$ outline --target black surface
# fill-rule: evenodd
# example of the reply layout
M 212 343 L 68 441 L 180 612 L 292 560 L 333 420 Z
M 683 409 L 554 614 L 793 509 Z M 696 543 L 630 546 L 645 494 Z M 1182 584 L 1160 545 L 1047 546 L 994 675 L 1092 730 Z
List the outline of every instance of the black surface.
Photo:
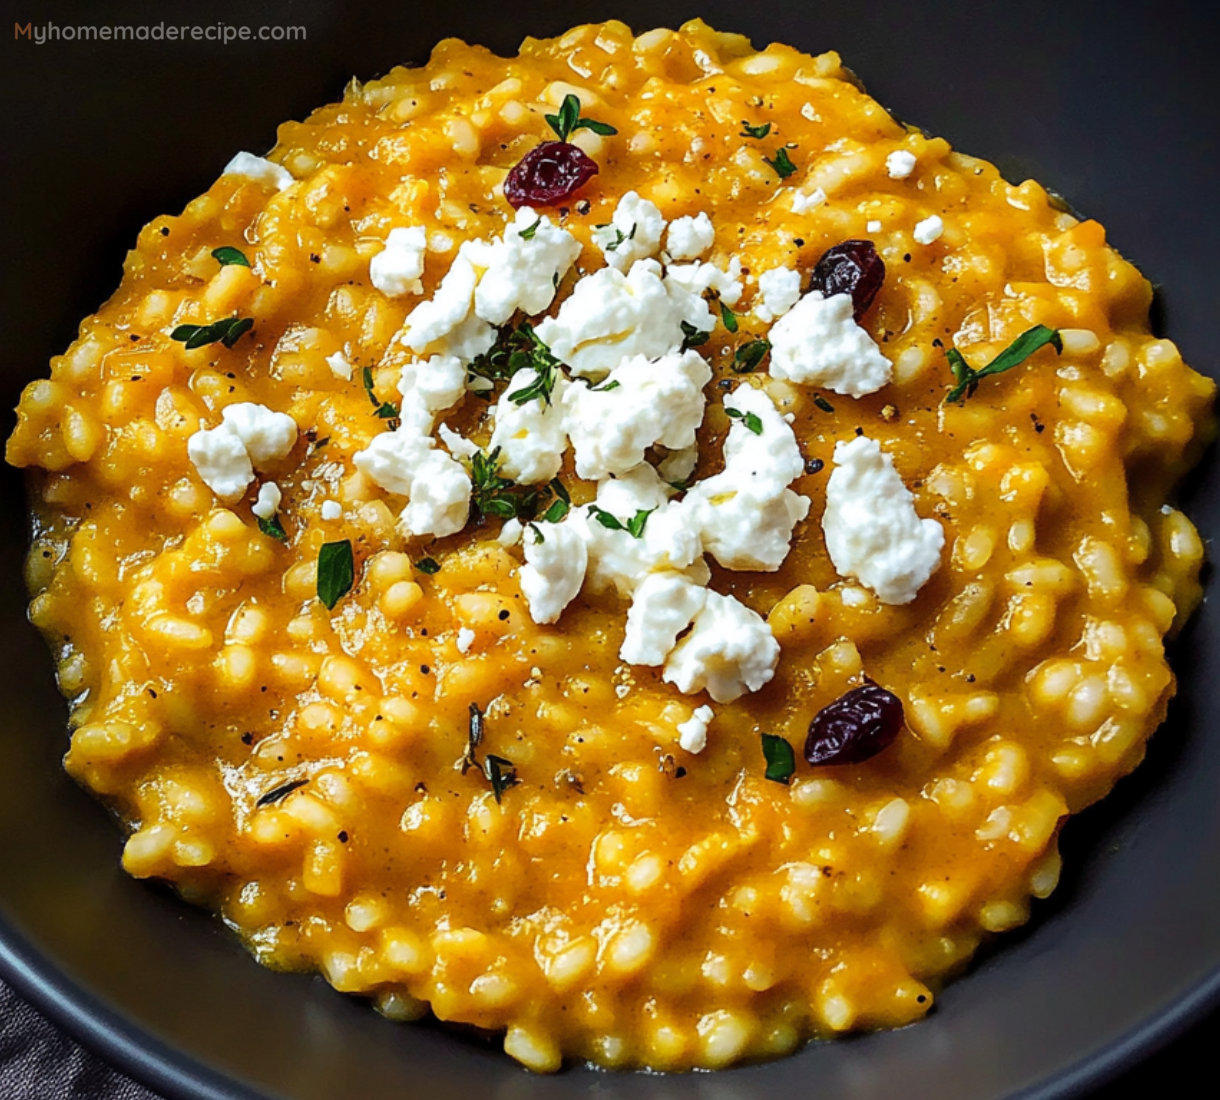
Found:
M 676 1078 L 572 1072 L 552 1079 L 530 1078 L 493 1050 L 429 1027 L 399 1028 L 308 978 L 274 975 L 255 966 L 220 926 L 165 894 L 121 876 L 118 837 L 104 813 L 60 773 L 65 721 L 44 648 L 23 619 L 19 564 L 24 539 L 20 476 L 0 470 L 0 971 L 60 1023 L 172 1098 L 283 1096 L 296 1100 L 490 1094 L 499 1097 L 797 1097 L 928 1100 L 1117 1096 L 1118 1086 L 1095 1089 L 1203 1011 L 1220 989 L 1220 710 L 1210 689 L 1220 672 L 1220 624 L 1209 602 L 1177 655 L 1184 691 L 1142 770 L 1065 831 L 1065 884 L 1034 921 L 947 991 L 930 1020 L 911 1029 L 819 1047 L 771 1066 Z M 202 192 L 235 150 L 269 148 L 276 124 L 336 97 L 351 73 L 368 79 L 399 62 L 422 60 L 433 41 L 452 34 L 510 52 L 524 31 L 552 35 L 579 20 L 619 16 L 639 30 L 702 13 L 713 25 L 813 51 L 835 47 L 880 101 L 964 151 L 993 159 L 1013 180 L 1032 174 L 1109 227 L 1111 240 L 1163 287 L 1161 322 L 1196 368 L 1216 374 L 1214 330 L 1220 283 L 1211 265 L 1220 248 L 1215 5 L 1172 0 L 1153 4 L 1030 2 L 700 3 L 339 4 L 316 1 L 281 4 L 41 4 L 13 15 L 42 22 L 227 22 L 305 25 L 305 44 L 34 43 L 4 39 L 1 67 L 4 238 L 0 407 L 7 408 L 118 282 L 122 255 L 142 223 Z M 1216 1013 L 1122 1083 L 1153 1096 L 1191 1064 L 1207 1072 L 1220 1027 Z M 1208 471 L 1191 506 L 1209 539 L 1220 529 L 1220 491 Z

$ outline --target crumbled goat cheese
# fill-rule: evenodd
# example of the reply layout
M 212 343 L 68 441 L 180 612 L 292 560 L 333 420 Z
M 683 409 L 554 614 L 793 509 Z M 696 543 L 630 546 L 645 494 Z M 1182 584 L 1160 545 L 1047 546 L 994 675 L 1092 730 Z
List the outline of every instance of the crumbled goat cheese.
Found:
M 519 576 L 521 590 L 527 601 L 532 619 L 538 623 L 553 623 L 559 618 L 563 610 L 579 592 L 584 581 L 588 558 L 587 548 L 579 530 L 566 522 L 556 524 L 544 524 L 544 541 L 538 543 L 532 536 L 522 540 L 526 564 L 521 568 Z
M 411 494 L 420 461 L 433 445 L 431 437 L 417 425 L 404 424 L 396 430 L 383 432 L 375 436 L 367 448 L 353 454 L 353 463 L 365 476 L 389 492 L 406 496 Z
M 666 268 L 665 279 L 668 286 L 681 288 L 691 295 L 698 296 L 709 290 L 713 291 L 723 303 L 731 308 L 739 301 L 744 289 L 741 279 L 741 263 L 739 257 L 733 256 L 727 269 L 722 269 L 709 262 L 698 262 L 686 264 L 671 264 Z
M 197 430 L 188 440 L 188 455 L 205 483 L 223 500 L 232 501 L 240 497 L 254 478 L 254 467 L 285 458 L 296 442 L 298 429 L 292 417 L 253 403 L 237 403 L 223 409 L 221 424 L 214 428 Z
M 446 425 L 442 424 L 437 428 L 437 434 L 450 452 L 455 458 L 470 459 L 480 450 L 477 444 L 467 439 Z
M 326 357 L 326 361 L 335 377 L 345 381 L 350 381 L 353 376 L 353 367 L 341 350 Z
M 503 547 L 509 548 L 517 544 L 521 539 L 524 528 L 520 521 L 514 517 L 505 521 L 497 538 L 497 542 Z
M 708 215 L 703 211 L 694 216 L 682 216 L 670 223 L 666 238 L 667 251 L 673 260 L 695 260 L 709 249 L 714 242 L 715 233 L 713 225 Z
M 708 726 L 714 717 L 714 713 L 711 707 L 704 705 L 696 709 L 690 719 L 678 725 L 679 744 L 682 749 L 693 754 L 698 754 L 706 747 Z
M 558 283 L 572 266 L 581 251 L 581 246 L 574 236 L 528 207 L 521 207 L 502 237 L 488 245 L 480 241 L 471 251 L 473 263 L 484 270 L 475 290 L 474 311 L 479 318 L 496 326 L 503 325 L 518 310 L 530 315 L 544 312 L 552 303 Z M 521 234 L 532 229 L 529 238 Z
M 910 176 L 917 164 L 917 156 L 906 150 L 895 150 L 886 157 L 886 166 L 889 177 L 893 179 L 904 179 Z
M 676 572 L 658 572 L 645 577 L 634 592 L 627 617 L 625 637 L 619 652 L 620 659 L 631 664 L 661 666 L 675 645 L 678 635 L 687 628 L 704 605 L 708 590 Z
M 408 503 L 401 516 L 401 522 L 408 535 L 416 537 L 427 536 L 443 537 L 459 532 L 467 523 L 472 486 L 470 476 L 462 464 L 444 452 L 436 449 L 424 452 L 415 463 L 413 483 Z
M 808 193 L 798 189 L 791 189 L 791 207 L 793 212 L 799 215 L 804 214 L 826 203 L 828 196 L 823 188 L 819 187 Z
M 282 501 L 282 494 L 276 482 L 266 482 L 261 485 L 255 502 L 252 506 L 252 511 L 255 516 L 264 520 L 271 520 L 276 514 Z
M 908 604 L 938 566 L 944 542 L 944 530 L 937 520 L 920 518 L 914 509 L 914 499 L 895 469 L 892 460 L 873 439 L 863 436 L 835 444 L 834 467 L 827 484 L 827 501 L 822 523 L 828 552 L 838 573 L 854 578 L 875 592 L 879 599 L 888 604 Z
M 663 678 L 688 695 L 705 689 L 715 702 L 732 702 L 747 691 L 756 691 L 772 679 L 780 654 L 779 646 L 765 620 L 733 597 L 708 590 L 703 607 L 695 617 L 692 629 L 677 645 L 666 662 Z
M 682 503 L 688 524 L 700 533 L 704 549 L 727 569 L 776 571 L 787 556 L 795 524 L 807 516 L 810 500 L 787 487 L 803 470 L 803 459 L 791 427 L 782 418 L 765 392 L 744 383 L 725 398 L 725 407 L 756 416 L 763 430 L 758 435 L 750 430 L 743 418 L 733 420 L 724 445 L 725 467 L 722 473 L 695 483 Z
M 273 185 L 281 191 L 292 185 L 295 181 L 290 172 L 282 166 L 262 157 L 245 152 L 239 152 L 229 161 L 221 175 L 238 175 L 259 183 Z
M 871 234 L 880 233 L 883 227 L 881 221 L 877 220 L 871 220 L 866 223 L 866 231 Z
M 327 499 L 322 502 L 321 509 L 321 518 L 325 521 L 334 521 L 339 520 L 342 516 L 342 506 L 338 501 L 331 499 Z
M 424 268 L 424 257 L 426 250 L 426 231 L 420 226 L 392 228 L 388 234 L 384 249 L 370 260 L 370 280 L 375 288 L 390 297 L 399 297 L 408 294 L 421 294 L 423 289 L 421 278 Z
M 591 235 L 594 242 L 602 251 L 609 266 L 620 271 L 626 271 L 635 261 L 654 256 L 659 249 L 666 223 L 657 206 L 629 190 L 618 202 L 610 223 L 594 229 Z
M 495 425 L 489 445 L 491 450 L 500 449 L 503 474 L 516 482 L 530 484 L 548 481 L 558 474 L 568 441 L 565 417 L 563 410 L 566 396 L 573 384 L 561 377 L 557 379 L 549 404 L 538 397 L 518 405 L 508 397 L 534 382 L 537 373 L 529 367 L 515 372 L 493 409 Z
M 447 410 L 457 403 L 465 394 L 466 371 L 461 361 L 454 355 L 435 355 L 428 359 L 408 362 L 401 369 L 398 387 L 404 406 L 417 403 L 430 413 L 438 413 Z
M 595 480 L 627 471 L 643 461 L 646 449 L 657 443 L 676 450 L 695 445 L 695 433 L 703 419 L 705 403 L 703 388 L 712 379 L 711 369 L 698 353 L 689 349 L 652 360 L 644 356 L 634 356 L 619 363 L 597 390 L 582 384 L 570 385 L 564 397 L 565 426 L 575 449 L 575 466 L 578 477 Z
M 476 638 L 476 632 L 466 627 L 459 628 L 456 640 L 456 646 L 460 653 L 464 655 L 469 653 Z
M 492 326 L 473 313 L 474 297 L 479 275 L 471 258 L 485 242 L 473 240 L 462 245 L 432 298 L 417 305 L 406 318 L 398 339 L 417 354 L 432 346 L 468 361 L 488 350 L 495 341 L 496 331 Z
M 714 327 L 711 313 L 703 299 L 679 286 L 669 286 L 662 280 L 660 265 L 648 259 L 635 263 L 626 275 L 613 268 L 603 268 L 577 282 L 571 295 L 564 301 L 556 317 L 545 319 L 536 326 L 537 334 L 559 360 L 568 365 L 573 375 L 599 380 L 624 359 L 637 354 L 656 359 L 678 349 L 683 341 L 682 320 L 705 332 Z
M 810 291 L 771 328 L 768 337 L 772 345 L 770 373 L 772 377 L 829 388 L 837 393 L 858 397 L 874 392 L 891 381 L 892 367 L 870 336 L 853 318 L 853 303 L 850 294 L 836 294 L 824 299 L 818 291 Z
M 758 294 L 753 311 L 758 318 L 766 324 L 788 313 L 801 297 L 801 275 L 799 271 L 785 267 L 778 267 L 764 272 L 758 276 Z
M 942 218 L 937 215 L 933 215 L 915 224 L 913 235 L 916 242 L 923 245 L 931 244 L 941 237 L 945 228 Z

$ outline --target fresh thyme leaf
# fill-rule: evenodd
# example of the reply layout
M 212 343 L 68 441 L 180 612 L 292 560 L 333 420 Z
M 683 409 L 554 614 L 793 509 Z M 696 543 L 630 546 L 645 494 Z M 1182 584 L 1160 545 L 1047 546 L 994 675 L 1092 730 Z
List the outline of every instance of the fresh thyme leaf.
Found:
M 616 251 L 619 246 L 626 241 L 633 240 L 638 227 L 638 223 L 633 223 L 630 231 L 626 234 L 616 226 L 614 226 L 616 238 L 612 243 L 604 247 L 604 251 L 609 252 Z M 610 222 L 606 225 L 598 228 L 603 228 L 610 227 Z
M 557 115 L 548 114 L 543 117 L 556 133 L 560 141 L 567 142 L 572 134 L 581 128 L 586 128 L 599 135 L 606 136 L 617 134 L 617 130 L 608 124 L 580 117 L 581 103 L 575 94 L 570 93 L 565 96 Z
M 763 732 L 761 738 L 763 755 L 766 762 L 765 778 L 787 785 L 795 770 L 795 755 L 792 746 L 785 738 Z
M 328 610 L 332 610 L 339 600 L 352 589 L 354 581 L 354 562 L 351 540 L 324 543 L 320 549 L 317 564 L 317 596 Z
M 187 351 L 218 342 L 231 349 L 238 339 L 253 326 L 253 318 L 241 318 L 234 316 L 204 326 L 188 324 L 178 325 L 170 335 L 173 340 L 183 343 Z
M 640 510 L 627 522 L 626 527 L 628 533 L 637 539 L 642 537 L 648 518 L 655 509 Z
M 535 545 L 540 544 L 545 542 L 545 537 L 536 523 L 530 523 L 528 526 L 533 536 Z
M 554 494 L 560 500 L 569 505 L 571 504 L 571 498 L 567 489 L 558 478 L 553 478 L 548 487 Z
M 471 767 L 479 768 L 477 757 L 477 751 L 483 740 L 485 729 L 485 720 L 484 715 L 476 702 L 470 702 L 469 707 L 468 739 L 462 760 L 462 774 L 466 773 Z
M 738 409 L 725 406 L 725 410 L 727 415 L 731 418 L 741 420 L 745 427 L 755 435 L 761 435 L 763 432 L 763 426 L 759 417 L 753 412 L 743 412 Z
M 514 373 L 521 369 L 534 369 L 536 378 L 524 387 L 506 396 L 518 406 L 539 398 L 549 405 L 555 385 L 560 375 L 560 364 L 529 324 L 524 321 L 515 332 L 522 346 L 509 354 L 509 365 Z
M 434 559 L 430 557 L 424 557 L 415 563 L 415 568 L 427 575 L 433 575 L 439 572 L 441 568 L 440 564 Z
M 748 121 L 742 120 L 743 131 L 739 136 L 760 140 L 766 137 L 769 133 L 771 129 L 771 123 L 765 123 L 758 125 L 751 125 Z
M 834 407 L 825 397 L 820 394 L 816 394 L 813 399 L 815 406 L 822 411 L 828 413 L 834 413 Z
M 541 217 L 539 217 L 532 225 L 518 232 L 519 237 L 524 240 L 532 240 L 534 237 L 541 223 Z
M 738 331 L 738 323 L 736 315 L 730 307 L 722 301 L 720 304 L 720 312 L 722 321 L 727 331 L 734 334 Z
M 620 387 L 621 383 L 616 380 L 608 380 L 598 385 L 589 385 L 590 392 L 608 392 Z
M 390 402 L 383 402 L 378 399 L 375 392 L 373 375 L 371 367 L 365 366 L 362 370 L 362 380 L 364 388 L 374 409 L 374 415 L 382 419 L 395 419 L 401 414 L 398 406 Z
M 270 791 L 259 798 L 256 803 L 257 807 L 263 807 L 275 804 L 281 801 L 294 791 L 308 784 L 310 780 L 306 778 L 292 781 Z
M 740 346 L 735 353 L 731 368 L 736 373 L 740 374 L 751 373 L 756 370 L 771 349 L 770 343 L 765 339 L 757 339 Z
M 952 348 L 946 352 L 956 384 L 945 397 L 944 403 L 953 403 L 973 396 L 981 379 L 1003 373 L 1019 365 L 1044 346 L 1053 346 L 1058 354 L 1062 353 L 1062 340 L 1059 332 L 1044 325 L 1036 325 L 1019 336 L 990 363 L 976 371 L 970 367 L 958 349 Z
M 776 153 L 774 158 L 762 158 L 775 171 L 781 180 L 786 179 L 796 172 L 796 167 L 791 160 L 786 148 L 781 147 Z
M 256 517 L 259 530 L 263 534 L 281 541 L 287 541 L 287 536 L 277 514 L 272 516 L 269 520 L 261 517 Z
M 684 336 L 680 349 L 683 352 L 704 345 L 712 334 L 707 331 L 699 330 L 693 325 L 682 319 L 680 326 Z
M 233 246 L 221 246 L 211 251 L 211 255 L 222 266 L 234 265 L 247 267 L 251 266 L 248 259 L 243 252 Z
M 624 525 L 616 517 L 592 504 L 590 507 L 590 515 L 606 529 L 620 531 L 625 530 Z
M 559 522 L 565 518 L 569 512 L 571 507 L 569 502 L 562 499 L 555 499 L 540 517 L 542 521 L 553 523 Z
M 485 759 L 483 772 L 491 785 L 495 801 L 500 805 L 503 792 L 513 785 L 519 782 L 515 766 L 510 760 L 493 754 L 488 754 Z

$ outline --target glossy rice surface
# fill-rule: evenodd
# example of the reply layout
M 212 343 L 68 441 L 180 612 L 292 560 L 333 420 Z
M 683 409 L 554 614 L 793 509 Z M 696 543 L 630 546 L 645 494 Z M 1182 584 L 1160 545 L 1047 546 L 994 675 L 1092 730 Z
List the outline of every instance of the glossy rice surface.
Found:
M 30 617 L 51 639 L 74 723 L 67 769 L 115 810 L 128 833 L 124 865 L 219 911 L 264 963 L 312 969 L 399 1019 L 423 1014 L 504 1032 L 506 1051 L 536 1071 L 584 1058 L 606 1066 L 683 1069 L 786 1054 L 808 1038 L 914 1022 L 985 937 L 1020 924 L 1058 882 L 1057 828 L 1137 764 L 1174 688 L 1162 639 L 1196 604 L 1203 547 L 1188 517 L 1165 504 L 1207 425 L 1213 386 L 1148 329 L 1149 283 L 1107 244 L 1103 226 L 1063 212 L 1036 181 L 1011 186 L 990 166 L 895 122 L 828 53 L 817 58 L 694 25 L 639 35 L 613 22 L 525 43 L 516 59 L 446 40 L 423 69 L 400 69 L 281 129 L 272 157 L 298 181 L 282 191 L 231 175 L 141 232 L 118 290 L 23 395 L 8 461 L 35 469 Z M 550 132 L 544 120 L 570 91 L 617 136 L 578 135 L 601 172 L 555 217 L 583 243 L 582 270 L 601 265 L 589 234 L 633 188 L 672 218 L 707 211 L 716 228 L 711 260 L 747 270 L 736 336 L 719 327 L 702 350 L 714 367 L 698 473 L 714 472 L 728 423 L 716 392 L 737 346 L 767 330 L 748 313 L 758 273 L 783 264 L 808 269 L 830 245 L 871 238 L 888 268 L 884 288 L 861 322 L 895 366 L 893 384 L 857 401 L 753 376 L 788 413 L 812 471 L 793 485 L 813 503 L 777 573 L 713 571 L 712 586 L 765 615 L 783 651 L 773 682 L 716 711 L 702 754 L 681 751 L 676 728 L 703 702 L 618 659 L 627 605 L 615 595 L 578 598 L 552 627 L 533 624 L 519 589 L 520 550 L 499 546 L 497 520 L 430 544 L 404 540 L 395 523 L 402 503 L 356 471 L 351 457 L 383 429 L 359 380 L 368 365 L 380 395 L 393 395 L 400 365 L 386 349 L 419 297 L 388 298 L 370 285 L 369 263 L 394 225 L 427 227 L 426 297 L 466 238 L 499 236 L 512 214 L 500 191 L 509 168 Z M 890 453 L 922 516 L 940 519 L 947 537 L 940 567 L 911 605 L 887 606 L 831 566 L 820 526 L 834 446 L 863 431 Z M 220 504 L 187 458 L 186 439 L 238 400 L 289 412 L 303 430 L 292 454 L 268 471 L 283 491 L 284 543 L 259 532 L 250 503 Z M 907 725 L 892 748 L 862 765 L 812 768 L 799 759 L 810 718 L 867 676 L 902 699 Z M 1035 323 L 1060 329 L 1064 340 L 949 406 L 949 346 L 980 366 Z M 481 771 L 461 769 L 472 702 L 486 712 L 486 751 L 512 761 L 520 781 L 497 800 Z M 330 611 L 316 597 L 319 546 L 344 538 L 355 547 L 356 586 Z M 168 336 L 176 325 L 237 315 L 255 319 L 239 342 L 188 350 Z M 765 779 L 760 733 L 785 736 L 799 757 L 789 784 Z M 445 422 L 486 445 L 486 403 L 469 396 Z M 891 179 L 885 157 L 903 148 L 918 158 L 910 178 Z M 940 239 L 919 245 L 913 229 L 932 214 L 944 219 Z M 827 202 L 797 215 L 791 195 L 821 187 Z M 218 266 L 210 251 L 240 247 L 254 266 Z M 767 161 L 784 145 L 797 171 L 783 180 Z M 357 367 L 349 383 L 325 362 L 339 350 Z M 563 475 L 577 503 L 593 495 L 567 466 Z M 743 122 L 772 127 L 764 139 L 743 137 Z M 324 499 L 342 504 L 340 520 L 322 519 Z

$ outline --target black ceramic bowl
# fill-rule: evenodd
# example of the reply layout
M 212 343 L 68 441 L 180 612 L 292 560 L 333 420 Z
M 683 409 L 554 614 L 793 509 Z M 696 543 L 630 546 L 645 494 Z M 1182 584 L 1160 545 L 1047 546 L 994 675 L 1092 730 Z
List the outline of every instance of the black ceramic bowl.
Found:
M 182 1100 L 385 1100 L 407 1096 L 651 1097 L 990 1100 L 1076 1096 L 1095 1089 L 1220 1001 L 1220 700 L 1220 621 L 1206 603 L 1175 652 L 1183 689 L 1144 766 L 1105 803 L 1067 826 L 1065 880 L 1052 900 L 945 993 L 929 1020 L 904 1030 L 821 1044 L 774 1064 L 676 1077 L 570 1071 L 548 1079 L 530 1076 L 496 1050 L 436 1027 L 394 1025 L 314 979 L 261 970 L 209 916 L 120 873 L 118 833 L 106 814 L 60 772 L 66 722 L 45 648 L 25 619 L 20 569 L 26 537 L 21 476 L 0 471 L 4 518 L 0 556 L 0 973 L 59 1023 L 154 1088 Z M 6 41 L 3 49 L 4 271 L 0 406 L 7 408 L 119 281 L 122 253 L 144 222 L 202 192 L 235 150 L 270 148 L 276 124 L 338 96 L 348 76 L 374 77 L 400 62 L 421 62 L 435 41 L 451 34 L 511 53 L 525 32 L 548 36 L 581 21 L 619 16 L 640 30 L 701 14 L 715 26 L 815 51 L 836 48 L 883 104 L 967 152 L 993 159 L 1014 180 L 1032 174 L 1109 227 L 1112 242 L 1162 287 L 1156 320 L 1198 370 L 1215 373 L 1213 328 L 1220 295 L 1214 5 L 1175 0 L 1139 4 L 964 0 L 739 3 L 677 2 L 393 4 L 303 1 L 232 6 L 167 3 L 29 6 L 23 18 L 75 24 L 216 23 L 305 26 L 304 43 Z M 1205 463 L 1190 508 L 1209 539 L 1220 526 L 1220 486 Z

